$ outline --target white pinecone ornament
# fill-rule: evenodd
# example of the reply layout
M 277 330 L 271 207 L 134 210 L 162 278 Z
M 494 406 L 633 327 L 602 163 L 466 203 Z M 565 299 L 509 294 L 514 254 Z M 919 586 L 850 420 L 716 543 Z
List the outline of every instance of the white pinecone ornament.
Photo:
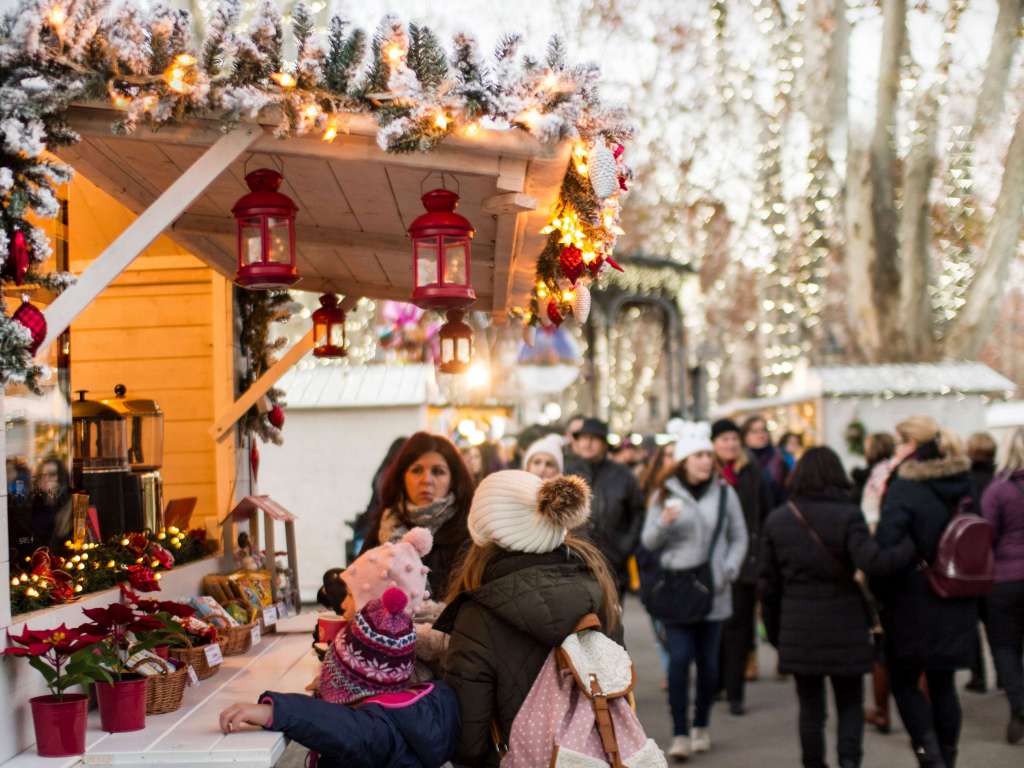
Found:
M 532 324 L 528 324 L 523 327 L 523 341 L 531 348 L 535 346 L 537 334 L 536 326 Z
M 591 293 L 586 285 L 581 282 L 576 285 L 574 289 L 574 297 L 571 303 L 572 312 L 574 316 L 581 325 L 586 323 L 590 313 L 592 301 Z
M 598 198 L 605 199 L 616 193 L 619 189 L 617 165 L 614 155 L 603 140 L 599 140 L 589 152 L 587 172 L 593 191 Z

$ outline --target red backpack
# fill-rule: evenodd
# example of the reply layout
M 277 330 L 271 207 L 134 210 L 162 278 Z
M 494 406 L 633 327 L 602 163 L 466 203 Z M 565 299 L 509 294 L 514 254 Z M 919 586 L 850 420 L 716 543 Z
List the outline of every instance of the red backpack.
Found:
M 933 591 L 941 598 L 975 598 L 990 594 L 994 580 L 993 527 L 986 519 L 974 514 L 957 513 L 953 516 L 941 536 L 933 563 L 923 568 Z

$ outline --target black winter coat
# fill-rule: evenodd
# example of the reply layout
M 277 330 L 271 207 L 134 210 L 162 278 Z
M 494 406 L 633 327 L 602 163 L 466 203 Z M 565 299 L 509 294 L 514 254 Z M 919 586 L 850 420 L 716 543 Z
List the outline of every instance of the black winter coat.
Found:
M 978 618 L 978 601 L 974 599 L 942 599 L 935 595 L 922 572 L 913 565 L 891 576 L 871 582 L 873 591 L 883 604 L 882 618 L 886 634 L 886 652 L 890 662 L 897 661 L 930 669 L 952 669 L 968 667 L 971 663 Z M 943 457 L 926 460 L 909 459 L 903 462 L 892 475 L 882 504 L 880 520 L 875 536 L 881 547 L 895 547 L 908 540 L 915 545 L 917 556 L 929 563 L 933 562 L 941 536 L 961 500 L 971 492 L 967 459 Z
M 756 459 L 752 459 L 737 473 L 737 482 L 733 487 L 739 498 L 745 520 L 748 536 L 747 554 L 738 577 L 740 583 L 754 585 L 758 584 L 760 543 L 764 522 L 774 507 L 771 486 L 766 479 Z
M 496 720 L 503 740 L 509 739 L 512 723 L 551 650 L 562 643 L 586 613 L 599 613 L 603 593 L 583 563 L 563 547 L 551 553 L 539 555 L 503 553 L 486 568 L 481 588 L 459 595 L 435 622 L 434 628 L 451 635 L 442 677 L 457 693 L 462 717 L 462 729 L 454 763 L 467 766 L 497 766 L 499 762 L 491 734 L 491 721 Z
M 859 507 L 850 501 L 836 497 L 795 498 L 795 504 L 829 550 L 825 551 L 800 523 L 788 505 L 780 506 L 770 514 L 764 526 L 759 589 L 763 603 L 763 616 L 769 639 L 779 652 L 779 671 L 788 674 L 841 675 L 859 675 L 870 671 L 874 656 L 870 641 L 870 627 L 867 608 L 862 592 L 853 579 L 854 570 L 860 569 L 871 575 L 883 575 L 907 566 L 914 559 L 914 546 L 908 542 L 897 548 L 882 551 L 871 537 Z
M 634 474 L 628 467 L 605 459 L 594 464 L 573 456 L 568 463 L 564 473 L 582 477 L 592 489 L 591 513 L 587 527 L 586 534 L 606 557 L 613 573 L 622 581 L 626 576 L 628 559 L 638 547 L 645 514 L 645 507 L 642 491 Z

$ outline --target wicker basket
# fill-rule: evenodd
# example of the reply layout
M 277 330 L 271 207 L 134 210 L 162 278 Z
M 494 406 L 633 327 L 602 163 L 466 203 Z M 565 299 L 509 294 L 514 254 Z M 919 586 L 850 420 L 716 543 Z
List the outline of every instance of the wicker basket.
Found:
M 225 628 L 218 638 L 224 657 L 244 654 L 252 648 L 252 629 L 258 625 L 255 621 L 244 625 Z
M 160 674 L 147 676 L 146 697 L 146 715 L 164 714 L 176 711 L 181 707 L 185 689 L 188 681 L 187 667 L 183 665 L 175 671 L 166 661 L 158 659 L 166 671 Z M 152 658 L 148 661 L 157 661 Z
M 193 647 L 190 642 L 187 647 L 179 648 L 171 648 L 169 651 L 170 656 L 188 666 L 192 666 L 199 680 L 204 680 L 209 678 L 216 674 L 219 670 L 221 665 L 210 666 L 207 660 L 203 646 L 197 647 Z

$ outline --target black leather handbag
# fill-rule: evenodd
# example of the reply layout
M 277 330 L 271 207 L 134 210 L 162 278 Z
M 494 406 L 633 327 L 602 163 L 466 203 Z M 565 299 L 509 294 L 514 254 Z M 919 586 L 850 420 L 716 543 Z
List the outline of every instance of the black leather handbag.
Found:
M 660 569 L 657 580 L 650 591 L 646 604 L 649 613 L 658 620 L 668 624 L 691 625 L 705 620 L 711 610 L 715 591 L 711 561 L 713 553 L 724 523 L 725 513 L 726 486 L 720 486 L 717 520 L 706 560 L 702 565 L 688 569 Z

